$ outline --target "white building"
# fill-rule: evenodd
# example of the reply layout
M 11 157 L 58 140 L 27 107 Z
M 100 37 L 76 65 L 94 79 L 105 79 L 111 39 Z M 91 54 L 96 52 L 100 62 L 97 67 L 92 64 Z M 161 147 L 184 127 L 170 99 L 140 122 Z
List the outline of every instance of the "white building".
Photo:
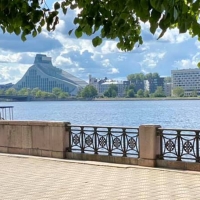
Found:
M 180 87 L 184 89 L 184 95 L 186 96 L 190 96 L 192 92 L 196 91 L 199 96 L 200 92 L 200 69 L 196 68 L 195 69 L 191 69 L 173 70 L 171 71 L 172 83 L 172 96 L 173 94 L 173 89 L 177 87 Z
M 95 87 L 97 90 L 99 96 L 103 96 L 104 95 L 104 91 L 105 93 L 109 88 L 111 84 L 116 85 L 118 89 L 118 93 L 117 96 L 120 97 L 124 97 L 125 95 L 125 91 L 128 83 L 126 82 L 128 81 L 122 81 L 110 80 L 106 79 L 108 78 L 100 79 L 99 80 L 95 78 L 90 75 L 89 76 L 89 84 Z
M 171 96 L 171 92 L 172 86 L 171 88 L 172 84 L 170 83 L 164 83 L 164 92 L 165 96 L 168 96 L 166 97 Z

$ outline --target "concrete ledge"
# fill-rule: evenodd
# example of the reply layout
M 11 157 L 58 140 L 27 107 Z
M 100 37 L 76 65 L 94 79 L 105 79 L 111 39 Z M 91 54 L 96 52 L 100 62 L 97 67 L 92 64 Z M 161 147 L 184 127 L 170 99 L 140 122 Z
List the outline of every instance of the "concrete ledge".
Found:
M 140 166 L 151 167 L 155 167 L 156 165 L 156 160 L 150 159 L 145 159 L 139 158 L 138 161 L 138 165 Z
M 124 157 L 112 156 L 104 155 L 90 154 L 82 153 L 78 153 L 66 152 L 66 158 L 69 159 L 79 160 L 96 161 L 105 162 L 114 163 L 123 164 L 138 165 L 138 158 Z
M 175 169 L 187 170 L 196 171 L 200 171 L 200 163 L 192 162 L 177 161 L 161 160 L 156 160 L 156 167 L 160 167 L 164 168 Z

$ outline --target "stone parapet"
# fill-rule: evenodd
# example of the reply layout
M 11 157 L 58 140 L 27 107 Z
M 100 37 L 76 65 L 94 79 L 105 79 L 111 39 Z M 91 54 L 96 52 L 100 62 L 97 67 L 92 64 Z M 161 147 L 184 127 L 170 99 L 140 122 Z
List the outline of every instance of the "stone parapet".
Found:
M 65 127 L 71 123 L 61 122 L 56 122 L 34 121 L 6 121 L 2 120 L 4 121 L 0 121 L 0 153 L 7 153 L 20 154 L 40 156 L 44 156 L 58 158 L 65 158 L 65 149 L 69 145 L 68 141 L 69 133 Z

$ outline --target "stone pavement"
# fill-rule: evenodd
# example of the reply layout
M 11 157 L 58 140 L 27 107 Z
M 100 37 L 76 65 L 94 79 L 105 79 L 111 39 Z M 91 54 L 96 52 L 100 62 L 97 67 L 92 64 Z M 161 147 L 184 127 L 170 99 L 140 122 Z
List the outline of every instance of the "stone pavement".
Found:
M 173 170 L 141 167 L 135 166 L 104 163 L 83 161 L 74 161 L 66 160 L 24 156 L 5 154 L 0 154 L 0 169 L 1 173 L 0 180 L 0 200 L 47 199 L 63 200 L 67 199 L 74 200 L 88 200 L 92 199 L 97 200 L 106 200 L 129 199 L 133 200 L 142 199 L 169 199 L 167 200 L 176 199 L 186 200 L 189 199 L 200 199 L 200 172 L 179 171 Z

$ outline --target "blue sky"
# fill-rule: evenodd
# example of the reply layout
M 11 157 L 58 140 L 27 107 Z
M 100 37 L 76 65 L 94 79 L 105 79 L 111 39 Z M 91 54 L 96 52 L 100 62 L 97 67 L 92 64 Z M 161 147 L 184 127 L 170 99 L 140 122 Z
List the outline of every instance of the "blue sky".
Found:
M 33 64 L 35 55 L 39 52 L 51 57 L 54 66 L 61 68 L 74 75 L 87 81 L 90 73 L 93 77 L 102 78 L 107 77 L 111 79 L 125 80 L 127 76 L 132 73 L 141 73 L 157 72 L 162 76 L 170 76 L 171 70 L 176 69 L 196 68 L 197 64 L 200 60 L 200 42 L 195 38 L 191 38 L 188 33 L 179 35 L 176 29 L 167 32 L 164 37 L 159 40 L 156 39 L 159 34 L 158 30 L 154 36 L 149 31 L 149 23 L 142 24 L 143 35 L 144 44 L 139 47 L 135 47 L 131 52 L 122 52 L 116 48 L 116 41 L 104 40 L 101 46 L 94 48 L 91 42 L 91 37 L 84 37 L 80 39 L 76 39 L 73 35 L 68 37 L 68 31 L 76 26 L 72 23 L 73 21 L 74 13 L 70 10 L 66 16 L 61 15 L 59 24 L 54 32 L 49 33 L 45 30 L 35 38 L 28 37 L 27 42 L 22 42 L 20 37 L 8 33 L 4 34 L 0 31 L 0 84 L 10 82 L 15 83 L 22 77 L 29 67 Z M 48 1 L 49 5 L 54 1 Z

